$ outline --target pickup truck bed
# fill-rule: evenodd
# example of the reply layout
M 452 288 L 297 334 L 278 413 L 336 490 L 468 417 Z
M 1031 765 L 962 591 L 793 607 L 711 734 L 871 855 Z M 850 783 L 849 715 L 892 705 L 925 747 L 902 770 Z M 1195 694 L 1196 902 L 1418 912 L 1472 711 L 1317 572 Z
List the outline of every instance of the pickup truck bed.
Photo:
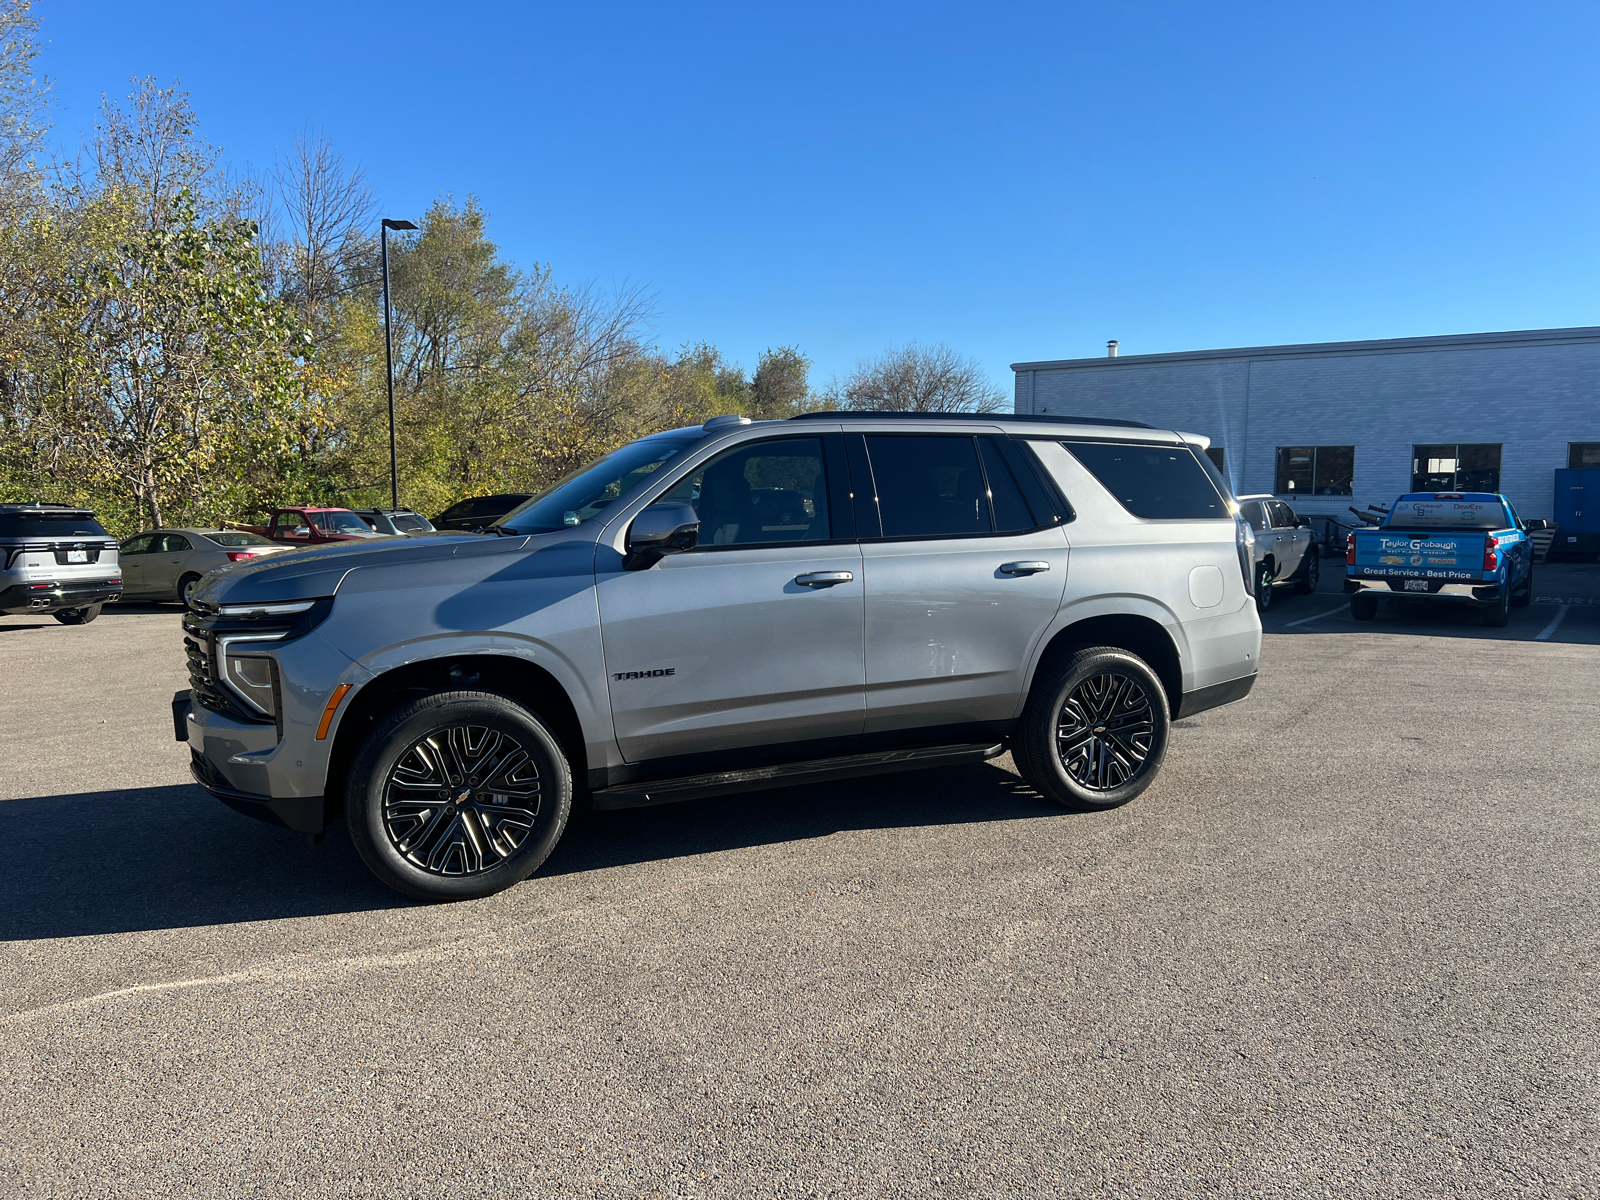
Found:
M 1351 595 L 1352 613 L 1359 619 L 1371 619 L 1379 599 L 1399 594 L 1411 600 L 1462 604 L 1484 608 L 1486 624 L 1504 625 L 1508 606 L 1529 603 L 1532 587 L 1532 540 L 1503 496 L 1484 493 L 1431 493 L 1400 496 L 1384 526 L 1352 530 L 1347 540 L 1345 591 Z M 1450 528 L 1446 524 L 1457 521 L 1478 527 Z

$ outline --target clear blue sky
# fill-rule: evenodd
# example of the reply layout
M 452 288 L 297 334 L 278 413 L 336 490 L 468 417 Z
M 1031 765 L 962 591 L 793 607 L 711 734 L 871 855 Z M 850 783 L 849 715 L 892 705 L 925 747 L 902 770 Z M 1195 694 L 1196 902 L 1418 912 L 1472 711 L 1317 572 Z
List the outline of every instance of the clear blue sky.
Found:
M 752 370 L 763 346 L 796 343 L 813 358 L 816 383 L 893 343 L 945 341 L 980 361 L 1009 390 L 1012 360 L 1098 355 L 1112 336 L 1130 353 L 1600 323 L 1600 6 L 1589 4 L 987 4 L 699 5 L 486 3 L 38 0 L 64 141 L 90 127 L 101 91 L 125 94 L 129 76 L 152 75 L 190 90 L 206 133 L 235 163 L 267 166 L 309 123 L 365 168 L 388 216 L 416 216 L 439 193 L 476 194 L 491 215 L 491 234 L 514 262 L 548 261 L 563 281 L 643 281 L 658 295 L 660 344 L 707 339 Z

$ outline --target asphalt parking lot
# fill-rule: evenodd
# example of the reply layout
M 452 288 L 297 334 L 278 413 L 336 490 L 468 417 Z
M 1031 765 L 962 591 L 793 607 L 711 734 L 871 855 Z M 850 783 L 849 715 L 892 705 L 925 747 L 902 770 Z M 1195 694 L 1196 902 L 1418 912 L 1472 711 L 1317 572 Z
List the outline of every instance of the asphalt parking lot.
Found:
M 978 767 L 587 817 L 531 881 L 483 902 L 418 907 L 371 880 L 338 827 L 319 845 L 235 815 L 187 782 L 187 749 L 172 741 L 167 699 L 184 684 L 176 608 L 111 609 L 88 627 L 0 616 L 0 1048 L 0 1195 L 54 1196 L 1039 1196 L 1600 1197 L 1597 866 L 1600 862 L 1600 566 L 1539 569 L 1537 602 L 1494 631 L 1459 613 L 1381 612 L 1375 623 L 1352 622 L 1332 577 L 1316 596 L 1277 595 L 1252 698 L 1179 723 L 1162 778 L 1132 806 L 1106 814 L 1068 814 L 1038 799 L 1001 760 Z

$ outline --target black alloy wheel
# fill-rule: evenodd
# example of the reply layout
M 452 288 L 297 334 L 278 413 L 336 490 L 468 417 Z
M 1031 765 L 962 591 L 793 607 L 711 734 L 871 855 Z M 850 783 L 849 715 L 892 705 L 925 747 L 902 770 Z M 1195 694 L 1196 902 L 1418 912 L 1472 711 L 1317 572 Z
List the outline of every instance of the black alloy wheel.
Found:
M 1151 784 L 1164 758 L 1170 727 L 1170 712 L 1163 684 L 1145 662 L 1125 649 L 1104 646 L 1083 648 L 1041 667 L 1013 742 L 1013 756 L 1022 775 L 1038 792 L 1075 808 L 1111 808 L 1130 801 Z
M 1256 587 L 1256 603 L 1258 612 L 1265 613 L 1271 606 L 1273 598 L 1273 584 L 1274 574 L 1271 567 L 1264 563 L 1257 568 Z
M 97 603 L 81 608 L 67 609 L 58 611 L 53 614 L 54 618 L 60 623 L 67 625 L 82 625 L 94 621 L 100 614 L 103 604 Z
M 1307 547 L 1301 566 L 1295 578 L 1295 593 L 1303 595 L 1314 593 L 1320 580 L 1320 556 L 1316 544 Z
M 418 898 L 436 900 L 473 898 L 494 893 L 526 878 L 544 862 L 565 829 L 571 808 L 571 771 L 559 742 L 541 719 L 504 695 L 476 691 L 446 691 L 424 696 L 393 711 L 371 730 L 350 769 L 346 790 L 352 839 L 367 865 L 391 887 Z

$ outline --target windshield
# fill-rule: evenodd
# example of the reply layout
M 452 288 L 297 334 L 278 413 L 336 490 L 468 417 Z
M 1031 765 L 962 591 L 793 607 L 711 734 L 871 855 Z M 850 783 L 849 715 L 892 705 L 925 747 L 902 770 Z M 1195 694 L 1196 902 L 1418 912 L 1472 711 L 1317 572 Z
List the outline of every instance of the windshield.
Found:
M 360 518 L 350 511 L 328 511 L 313 514 L 316 524 L 322 529 L 329 532 L 368 535 L 374 531 Z
M 552 532 L 586 522 L 657 474 L 662 466 L 700 440 L 652 437 L 627 445 L 560 479 L 551 488 L 511 511 L 498 522 L 498 527 L 506 533 L 527 534 Z
M 393 522 L 397 528 L 406 533 L 425 532 L 433 532 L 433 526 L 425 518 L 418 516 L 397 515 L 392 517 Z
M 1386 522 L 1384 528 L 1494 530 L 1510 528 L 1514 524 L 1505 511 L 1505 506 L 1495 494 L 1426 494 L 1406 496 L 1397 501 Z
M 217 545 L 225 547 L 265 546 L 276 545 L 265 537 L 252 533 L 235 531 L 211 532 L 203 535 L 208 540 Z

